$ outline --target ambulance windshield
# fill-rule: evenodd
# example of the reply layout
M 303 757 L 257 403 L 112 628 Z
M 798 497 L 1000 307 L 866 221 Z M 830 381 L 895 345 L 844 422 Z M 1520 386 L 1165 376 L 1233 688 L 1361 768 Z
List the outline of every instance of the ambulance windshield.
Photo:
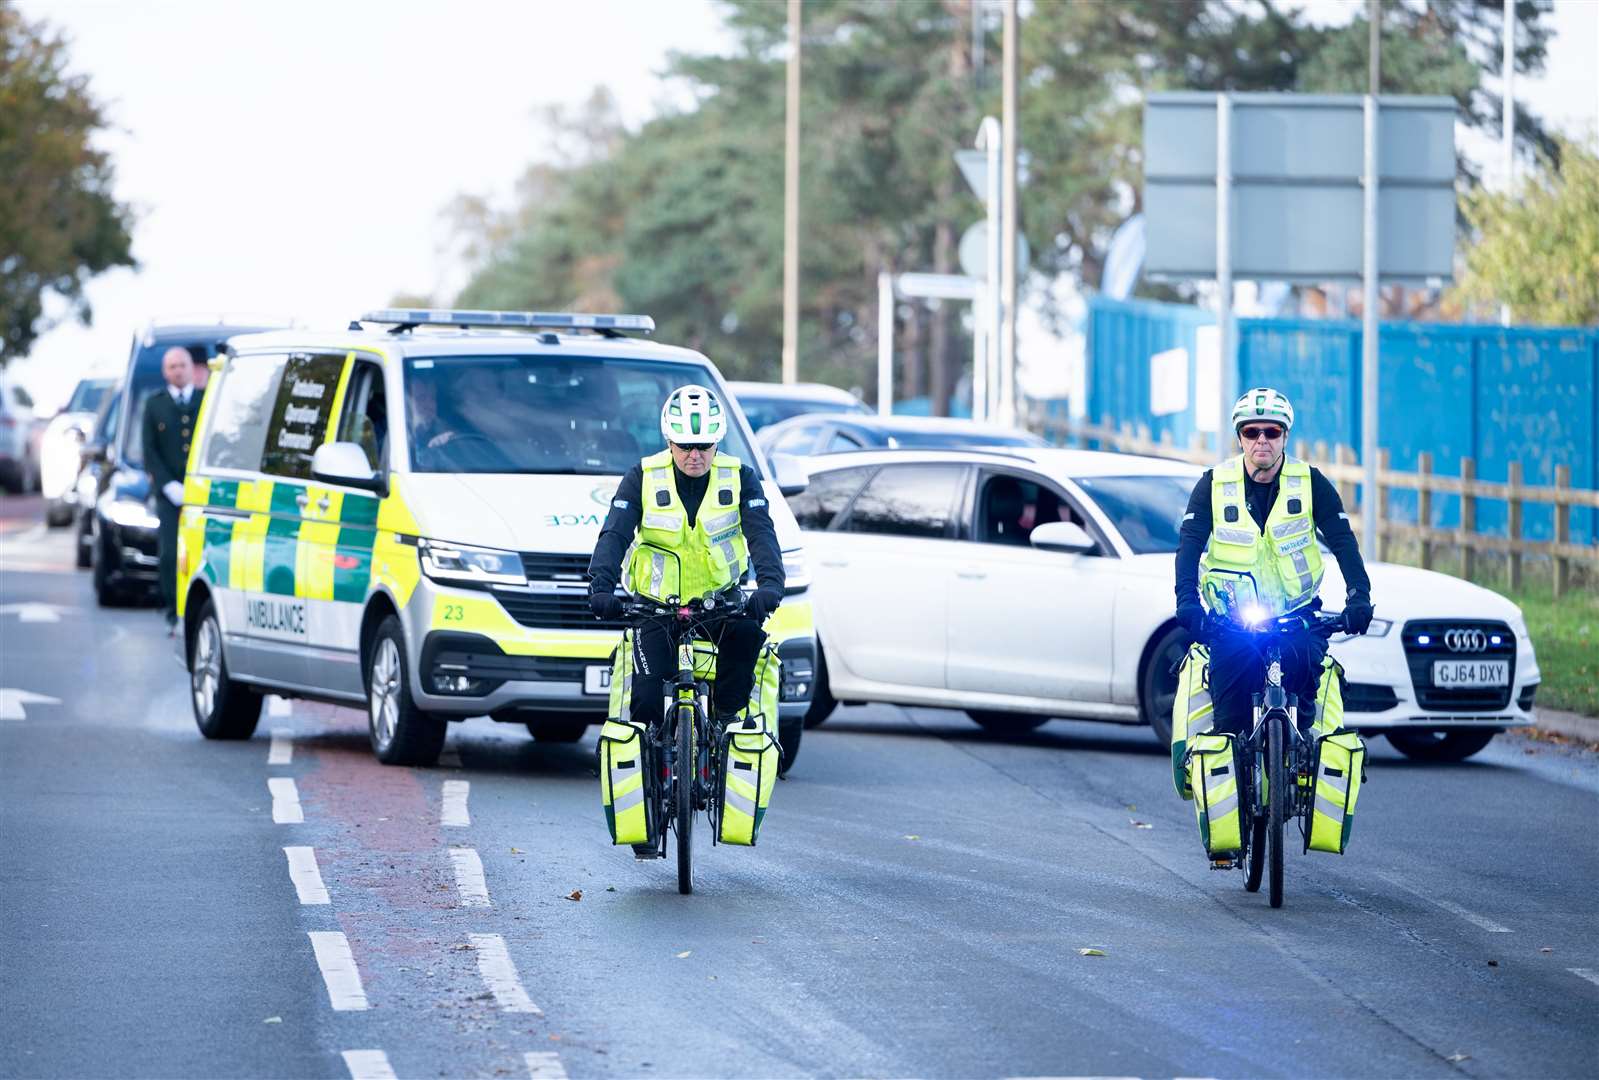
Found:
M 708 372 L 697 365 L 605 358 L 515 355 L 505 356 L 411 358 L 407 363 L 405 395 L 412 470 L 417 472 L 577 474 L 616 475 L 666 446 L 660 432 L 659 413 L 669 392 L 682 385 L 705 382 Z M 739 425 L 731 424 L 721 450 L 760 470 Z

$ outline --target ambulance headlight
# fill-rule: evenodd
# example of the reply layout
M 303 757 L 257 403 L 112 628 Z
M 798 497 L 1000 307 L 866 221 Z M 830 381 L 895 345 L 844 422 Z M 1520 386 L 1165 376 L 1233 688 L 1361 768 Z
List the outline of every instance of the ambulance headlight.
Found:
M 422 539 L 419 543 L 422 568 L 430 579 L 451 583 L 487 585 L 493 584 L 526 585 L 526 580 L 520 556 L 514 552 L 444 543 Z

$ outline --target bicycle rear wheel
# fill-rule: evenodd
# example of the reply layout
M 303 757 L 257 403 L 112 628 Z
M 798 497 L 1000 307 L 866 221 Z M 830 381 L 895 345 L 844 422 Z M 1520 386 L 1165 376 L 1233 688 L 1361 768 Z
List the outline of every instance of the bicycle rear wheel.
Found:
M 1285 755 L 1287 746 L 1287 737 L 1283 718 L 1279 715 L 1268 718 L 1266 733 L 1266 750 L 1268 783 L 1267 844 L 1268 850 L 1270 907 L 1279 909 L 1283 903 L 1284 826 L 1286 805 L 1290 794 L 1286 785 Z
M 694 878 L 692 856 L 692 831 L 694 812 L 694 790 L 697 771 L 694 740 L 695 710 L 690 705 L 678 705 L 676 712 L 676 763 L 674 771 L 675 816 L 674 823 L 677 845 L 677 871 L 679 892 L 684 895 L 693 894 Z
M 1247 805 L 1244 819 L 1248 825 L 1248 832 L 1244 839 L 1247 845 L 1246 874 L 1245 889 L 1250 892 L 1258 892 L 1264 875 L 1267 820 L 1262 803 L 1261 762 L 1258 758 L 1249 764 L 1247 771 L 1248 781 L 1241 792 L 1242 803 Z

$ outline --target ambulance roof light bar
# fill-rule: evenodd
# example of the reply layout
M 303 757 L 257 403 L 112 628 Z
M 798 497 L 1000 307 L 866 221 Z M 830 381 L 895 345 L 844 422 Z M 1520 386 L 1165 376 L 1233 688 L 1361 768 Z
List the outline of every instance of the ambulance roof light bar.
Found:
M 474 328 L 524 329 L 546 331 L 592 331 L 607 337 L 619 337 L 624 330 L 651 334 L 655 328 L 653 317 L 629 314 L 559 313 L 445 309 L 377 309 L 361 315 L 357 321 L 363 323 L 393 324 L 390 333 L 401 333 L 419 326 L 451 326 L 465 329 Z

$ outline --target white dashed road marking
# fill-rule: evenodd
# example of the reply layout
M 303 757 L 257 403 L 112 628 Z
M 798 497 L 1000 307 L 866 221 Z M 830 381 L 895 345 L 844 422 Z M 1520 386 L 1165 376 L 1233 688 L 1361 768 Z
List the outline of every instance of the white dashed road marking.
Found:
M 1512 933 L 1511 929 L 1473 912 L 1451 901 L 1428 895 L 1418 891 L 1394 877 L 1382 873 L 1381 877 L 1393 884 L 1473 924 L 1486 931 L 1494 933 Z
M 530 1080 L 566 1080 L 567 1074 L 557 1052 L 550 1051 L 529 1052 L 524 1055 Z
M 443 783 L 443 801 L 441 819 L 441 826 L 465 827 L 470 825 L 470 818 L 468 810 L 468 797 L 471 783 L 467 781 L 450 780 Z
M 342 1055 L 350 1074 L 351 1080 L 396 1080 L 396 1075 L 391 1066 L 384 1051 L 373 1049 L 344 1051 Z
M 276 695 L 268 695 L 268 716 L 273 717 L 288 717 L 291 713 L 291 707 L 289 699 Z
M 531 1001 L 521 983 L 502 936 L 495 934 L 472 934 L 469 938 L 476 952 L 480 974 L 499 1005 L 504 1011 L 542 1015 L 542 1011 Z
M 338 1011 L 367 1010 L 368 1003 L 357 967 L 346 936 L 343 932 L 308 932 L 325 983 L 332 1008 Z
M 296 784 L 292 778 L 274 777 L 267 780 L 272 799 L 272 814 L 274 823 L 303 823 L 304 819 Z
M 330 899 L 321 877 L 313 848 L 306 846 L 291 846 L 283 849 L 287 857 L 290 875 L 301 905 L 315 905 L 330 904 Z
M 293 751 L 292 733 L 289 729 L 272 729 L 267 765 L 287 765 L 291 763 Z
M 449 852 L 454 868 L 456 882 L 462 905 L 466 907 L 492 907 L 488 893 L 483 867 L 478 853 L 473 848 L 455 847 Z
M 1596 985 L 1599 985 L 1599 970 L 1584 968 L 1569 968 L 1570 972 Z

